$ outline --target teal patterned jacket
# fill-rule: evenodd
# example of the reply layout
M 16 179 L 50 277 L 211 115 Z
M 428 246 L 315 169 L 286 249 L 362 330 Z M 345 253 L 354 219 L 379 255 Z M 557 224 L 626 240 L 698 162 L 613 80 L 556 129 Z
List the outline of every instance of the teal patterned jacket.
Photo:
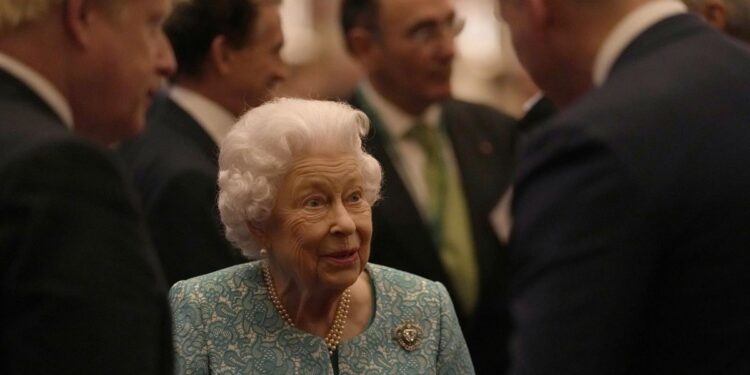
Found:
M 174 325 L 175 364 L 177 374 L 343 374 L 474 374 L 472 363 L 448 293 L 442 284 L 386 267 L 372 264 L 367 265 L 375 297 L 375 314 L 368 328 L 359 335 L 340 344 L 334 362 L 330 357 L 323 339 L 292 327 L 283 320 L 270 301 L 263 279 L 259 262 L 251 262 L 176 283 L 170 291 L 170 300 L 173 311 Z M 414 351 L 407 351 L 394 337 L 394 331 L 408 321 L 415 322 L 423 332 Z

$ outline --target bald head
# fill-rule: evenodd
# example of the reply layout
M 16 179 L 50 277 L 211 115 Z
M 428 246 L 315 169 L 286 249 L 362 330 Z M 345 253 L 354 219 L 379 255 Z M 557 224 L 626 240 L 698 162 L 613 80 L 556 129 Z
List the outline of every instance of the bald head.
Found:
M 513 43 L 520 61 L 537 84 L 558 107 L 565 107 L 591 88 L 593 82 L 593 67 L 598 51 L 611 31 L 632 11 L 643 5 L 658 0 L 499 0 L 500 12 L 510 29 Z

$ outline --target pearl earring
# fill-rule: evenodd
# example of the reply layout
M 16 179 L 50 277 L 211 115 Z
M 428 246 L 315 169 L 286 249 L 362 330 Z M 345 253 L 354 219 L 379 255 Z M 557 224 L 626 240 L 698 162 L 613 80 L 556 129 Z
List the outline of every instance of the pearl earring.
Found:
M 263 258 L 267 257 L 267 253 L 268 253 L 266 249 L 260 249 L 259 255 Z

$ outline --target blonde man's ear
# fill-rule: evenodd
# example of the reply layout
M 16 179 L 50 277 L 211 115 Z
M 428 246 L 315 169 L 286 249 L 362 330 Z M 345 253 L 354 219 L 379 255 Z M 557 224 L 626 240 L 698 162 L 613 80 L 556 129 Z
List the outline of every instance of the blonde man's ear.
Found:
M 250 222 L 246 222 L 246 225 L 249 231 L 252 236 L 254 241 L 259 248 L 264 249 L 268 248 L 270 244 L 267 244 L 267 237 L 265 231 L 265 229 L 258 226 Z

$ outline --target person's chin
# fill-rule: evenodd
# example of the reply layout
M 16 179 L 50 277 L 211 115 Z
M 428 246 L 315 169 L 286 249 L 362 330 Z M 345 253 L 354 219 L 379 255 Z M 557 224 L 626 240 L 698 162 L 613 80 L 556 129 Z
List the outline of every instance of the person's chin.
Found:
M 120 137 L 119 141 L 124 141 L 135 137 L 142 133 L 145 129 L 146 125 L 145 113 L 139 111 L 128 123 L 122 130 L 120 133 Z
M 434 102 L 438 102 L 450 98 L 452 95 L 452 91 L 450 81 L 438 80 L 432 84 L 429 91 L 429 95 Z
M 100 142 L 108 145 L 112 145 L 132 139 L 141 134 L 145 127 L 145 118 L 137 117 L 139 118 L 131 118 L 126 121 L 112 122 L 120 125 L 108 128 L 107 132 L 102 134 L 107 139 L 100 139 Z

